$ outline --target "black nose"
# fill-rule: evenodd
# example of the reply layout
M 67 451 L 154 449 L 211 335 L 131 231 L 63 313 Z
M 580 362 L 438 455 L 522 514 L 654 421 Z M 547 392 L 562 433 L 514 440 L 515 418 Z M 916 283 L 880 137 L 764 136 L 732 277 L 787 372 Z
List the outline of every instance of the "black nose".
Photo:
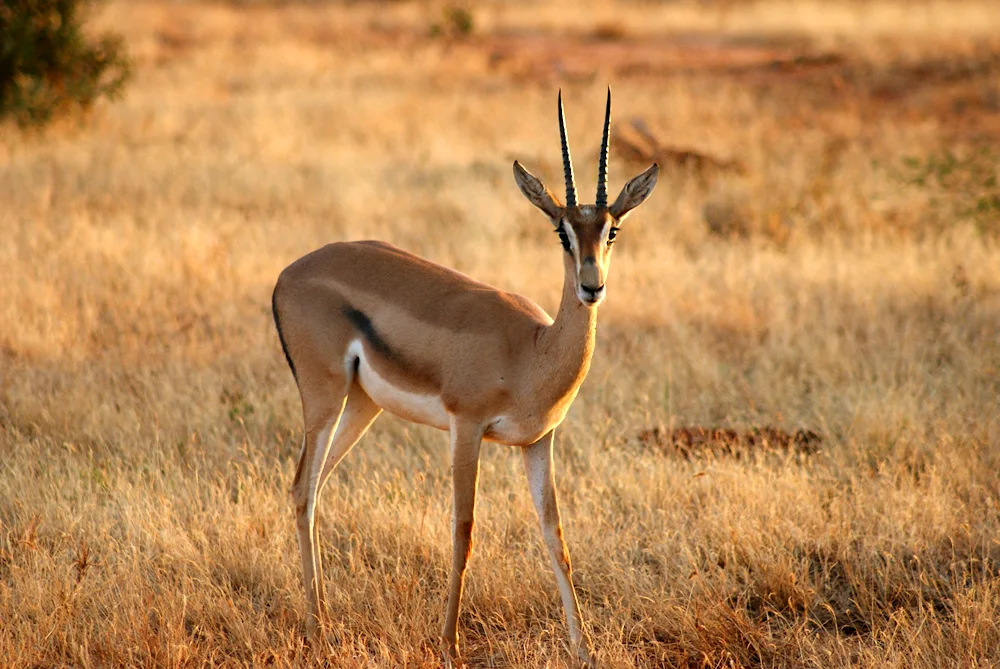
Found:
M 600 286 L 596 288 L 591 288 L 587 286 L 581 284 L 581 288 L 588 294 L 592 297 L 594 297 L 604 289 L 604 285 Z

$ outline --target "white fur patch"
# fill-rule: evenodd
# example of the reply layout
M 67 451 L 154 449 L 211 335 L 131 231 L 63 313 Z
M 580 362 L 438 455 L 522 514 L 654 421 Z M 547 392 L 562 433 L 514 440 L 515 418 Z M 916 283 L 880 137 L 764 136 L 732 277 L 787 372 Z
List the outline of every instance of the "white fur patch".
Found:
M 389 381 L 379 376 L 371 366 L 361 340 L 357 339 L 352 341 L 348 348 L 345 364 L 350 365 L 357 358 L 358 364 L 357 381 L 376 404 L 390 413 L 411 421 L 427 425 L 443 430 L 449 430 L 449 416 L 439 396 L 414 393 L 394 386 Z
M 608 220 L 603 227 L 601 234 L 600 239 L 606 243 L 607 243 L 610 230 L 613 224 L 613 220 Z
M 581 264 L 579 245 L 578 238 L 573 227 L 569 223 L 568 221 L 564 221 L 563 228 L 570 242 L 571 254 L 573 256 L 578 273 L 579 272 Z

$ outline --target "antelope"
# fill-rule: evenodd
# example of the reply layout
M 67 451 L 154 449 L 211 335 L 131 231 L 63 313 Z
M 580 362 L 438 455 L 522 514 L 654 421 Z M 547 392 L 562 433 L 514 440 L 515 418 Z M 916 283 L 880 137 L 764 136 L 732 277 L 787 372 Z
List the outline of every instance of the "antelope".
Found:
M 656 164 L 627 182 L 617 199 L 608 207 L 607 182 L 611 95 L 609 87 L 594 206 L 578 204 L 561 95 L 557 102 L 566 194 L 565 205 L 537 178 L 514 161 L 513 176 L 522 194 L 548 217 L 563 248 L 564 286 L 556 319 L 527 298 L 503 291 L 381 241 L 337 242 L 303 256 L 281 272 L 272 295 L 273 316 L 283 350 L 300 393 L 304 420 L 304 440 L 292 486 L 307 606 L 306 631 L 309 638 L 316 637 L 325 603 L 316 518 L 320 494 L 333 471 L 384 409 L 407 420 L 449 431 L 453 480 L 452 557 L 443 639 L 449 658 L 459 658 L 458 621 L 466 566 L 470 558 L 481 444 L 484 440 L 520 448 L 533 502 L 556 577 L 573 651 L 585 665 L 594 666 L 591 645 L 583 626 L 557 503 L 553 461 L 553 438 L 588 373 L 595 345 L 597 308 L 604 298 L 613 242 L 625 217 L 651 194 L 659 172 Z

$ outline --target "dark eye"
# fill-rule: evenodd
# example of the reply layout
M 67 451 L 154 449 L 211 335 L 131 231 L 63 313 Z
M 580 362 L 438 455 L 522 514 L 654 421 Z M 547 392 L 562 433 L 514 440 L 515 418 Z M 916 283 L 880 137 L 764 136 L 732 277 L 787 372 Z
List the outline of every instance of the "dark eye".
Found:
M 560 226 L 557 230 L 561 243 L 566 252 L 571 252 L 570 240 L 564 228 Z
M 617 233 L 619 229 L 618 227 L 611 227 L 608 234 L 608 246 L 614 243 Z

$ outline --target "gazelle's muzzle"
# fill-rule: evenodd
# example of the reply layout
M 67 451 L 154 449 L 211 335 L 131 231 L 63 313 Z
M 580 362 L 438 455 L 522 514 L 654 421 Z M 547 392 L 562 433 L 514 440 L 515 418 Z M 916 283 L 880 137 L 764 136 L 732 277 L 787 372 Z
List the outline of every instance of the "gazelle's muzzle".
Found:
M 582 303 L 588 306 L 593 306 L 599 303 L 605 297 L 605 277 L 601 268 L 593 257 L 587 257 L 582 261 L 578 274 L 578 287 L 577 294 Z

